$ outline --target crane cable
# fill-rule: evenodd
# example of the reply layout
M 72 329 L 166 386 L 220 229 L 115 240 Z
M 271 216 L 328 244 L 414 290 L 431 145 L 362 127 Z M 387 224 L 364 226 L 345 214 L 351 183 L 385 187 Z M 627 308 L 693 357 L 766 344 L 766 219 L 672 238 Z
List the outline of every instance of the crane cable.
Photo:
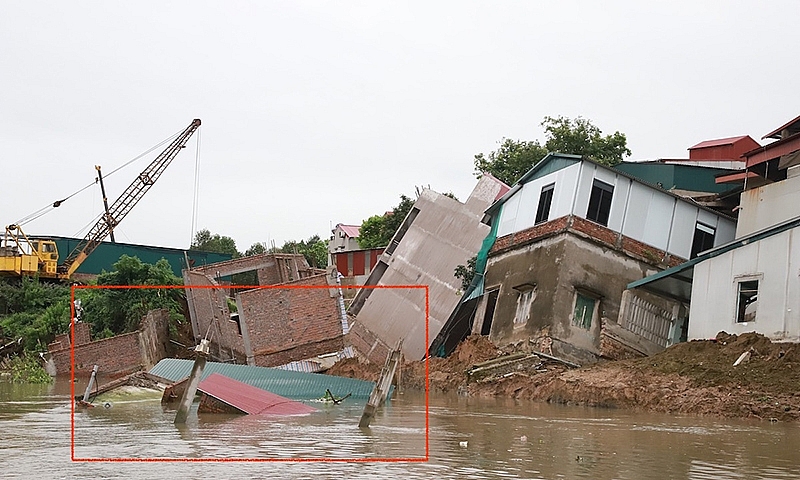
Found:
M 200 163 L 201 130 L 197 129 L 196 148 L 196 154 L 195 167 L 193 191 L 192 219 L 191 222 L 191 235 L 189 245 L 191 246 L 194 241 L 194 238 L 197 227 L 198 208 L 199 198 Z
M 39 218 L 47 213 L 60 206 L 62 203 L 96 184 L 97 180 L 91 183 L 62 199 L 54 202 L 26 216 L 14 223 L 16 226 L 21 226 Z M 161 142 L 105 175 L 107 177 L 113 174 L 150 153 L 154 150 L 175 139 L 183 130 L 177 132 Z

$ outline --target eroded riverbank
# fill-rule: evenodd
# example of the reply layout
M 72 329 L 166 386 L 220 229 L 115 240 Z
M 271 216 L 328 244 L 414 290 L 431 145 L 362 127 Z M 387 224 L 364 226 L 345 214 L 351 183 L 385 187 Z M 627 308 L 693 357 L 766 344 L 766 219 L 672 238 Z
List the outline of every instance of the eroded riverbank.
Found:
M 774 343 L 761 335 L 750 333 L 738 336 L 722 333 L 712 340 L 687 342 L 675 345 L 652 357 L 620 361 L 603 362 L 582 368 L 572 369 L 553 363 L 540 373 L 522 372 L 488 381 L 468 383 L 465 371 L 472 365 L 495 357 L 501 352 L 484 337 L 474 336 L 464 341 L 449 358 L 434 358 L 430 360 L 430 386 L 435 391 L 457 391 L 461 394 L 480 397 L 493 396 L 577 405 L 618 408 L 640 411 L 780 421 L 800 421 L 800 345 L 792 343 Z M 348 375 L 371 380 L 376 374 L 376 367 L 369 365 L 358 365 L 355 359 L 334 367 L 333 374 Z M 406 385 L 419 387 L 424 385 L 424 366 L 416 362 L 405 365 L 403 379 Z M 748 360 L 734 367 L 736 361 L 744 352 L 750 352 Z

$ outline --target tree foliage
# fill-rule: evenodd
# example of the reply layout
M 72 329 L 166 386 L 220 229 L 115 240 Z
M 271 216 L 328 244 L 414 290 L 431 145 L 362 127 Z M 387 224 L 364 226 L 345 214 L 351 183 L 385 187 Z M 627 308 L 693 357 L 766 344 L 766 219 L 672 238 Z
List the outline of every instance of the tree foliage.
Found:
M 306 240 L 302 240 L 298 242 L 293 240 L 287 241 L 283 245 L 278 251 L 284 253 L 298 253 L 303 255 L 310 266 L 314 268 L 326 268 L 328 260 L 328 244 L 327 240 L 323 240 L 317 235 L 313 235 Z
M 184 289 L 144 288 L 100 288 L 98 289 L 77 290 L 76 297 L 82 301 L 83 309 L 83 321 L 91 323 L 93 336 L 102 337 L 130 332 L 137 330 L 142 319 L 149 310 L 164 308 L 169 310 L 171 319 L 175 321 L 182 321 L 185 301 Z M 96 283 L 99 286 L 117 287 L 122 286 L 172 286 L 182 285 L 182 280 L 174 274 L 168 262 L 164 258 L 153 264 L 142 263 L 137 257 L 124 255 L 113 266 L 113 272 L 105 272 L 98 276 Z
M 196 233 L 190 247 L 193 250 L 217 253 L 230 254 L 234 258 L 238 258 L 243 255 L 237 250 L 235 241 L 230 237 L 217 234 L 213 234 L 207 229 L 202 229 Z
M 11 339 L 23 338 L 24 349 L 30 351 L 45 350 L 47 344 L 53 340 L 57 334 L 65 333 L 69 324 L 70 308 L 70 287 L 61 284 L 43 283 L 36 278 L 23 277 L 20 281 L 10 282 L 0 280 L 0 329 L 3 335 Z
M 554 152 L 587 156 L 601 164 L 612 166 L 618 164 L 631 154 L 624 134 L 617 131 L 612 134 L 604 136 L 599 128 L 592 124 L 590 120 L 579 117 L 572 119 L 562 116 L 554 117 L 546 116 L 540 125 L 544 128 L 546 141 L 543 146 L 538 140 L 528 141 L 521 141 L 503 138 L 498 149 L 486 155 L 479 153 L 473 158 L 477 177 L 484 173 L 489 173 L 510 185 L 514 183 L 532 167 L 546 156 L 548 152 Z
M 461 280 L 461 287 L 462 291 L 466 291 L 469 287 L 476 273 L 476 267 L 477 255 L 472 257 L 468 260 L 466 265 L 459 265 L 455 268 L 454 272 L 454 276 L 460 280 Z
M 404 195 L 400 195 L 400 203 L 390 211 L 382 215 L 374 215 L 363 221 L 359 231 L 358 243 L 361 248 L 375 248 L 387 246 L 398 229 L 413 206 L 414 202 L 412 199 Z

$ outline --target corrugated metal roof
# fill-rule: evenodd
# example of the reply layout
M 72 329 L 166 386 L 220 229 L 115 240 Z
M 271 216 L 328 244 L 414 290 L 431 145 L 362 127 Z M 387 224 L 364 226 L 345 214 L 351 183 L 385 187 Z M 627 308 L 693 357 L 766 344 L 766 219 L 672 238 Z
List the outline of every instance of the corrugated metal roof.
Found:
M 739 135 L 741 136 L 730 137 L 718 139 L 709 140 L 701 142 L 689 148 L 689 150 L 709 147 L 729 145 L 748 137 L 748 135 Z
M 350 392 L 352 398 L 368 399 L 375 383 L 360 380 L 321 374 L 298 372 L 262 367 L 230 364 L 215 362 L 207 362 L 201 380 L 206 378 L 213 373 L 217 373 L 252 386 L 292 399 L 301 400 L 318 399 L 324 397 L 328 388 L 336 398 L 343 397 Z M 194 360 L 172 359 L 162 359 L 149 373 L 165 378 L 174 382 L 190 376 Z
M 203 380 L 198 386 L 198 390 L 230 405 L 245 413 L 251 414 L 290 415 L 311 413 L 318 410 L 300 402 L 289 399 L 265 390 L 248 385 L 217 373 L 213 373 Z
M 338 224 L 337 227 L 341 229 L 347 236 L 351 238 L 355 238 L 359 237 L 360 230 L 360 226 L 352 225 Z

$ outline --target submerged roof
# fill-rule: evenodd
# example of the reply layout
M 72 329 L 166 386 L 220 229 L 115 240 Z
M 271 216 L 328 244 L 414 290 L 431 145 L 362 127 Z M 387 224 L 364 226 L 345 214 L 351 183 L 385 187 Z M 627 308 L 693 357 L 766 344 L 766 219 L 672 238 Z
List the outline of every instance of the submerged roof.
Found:
M 272 368 L 211 362 L 207 362 L 201 380 L 213 374 L 217 373 L 257 388 L 263 389 L 288 398 L 304 400 L 318 399 L 324 397 L 327 389 L 338 398 L 350 393 L 352 398 L 359 398 L 368 399 L 375 383 L 365 381 L 328 375 L 283 370 Z M 176 382 L 189 376 L 194 363 L 194 360 L 173 359 L 169 358 L 162 360 L 150 370 L 150 373 L 167 379 Z
M 245 413 L 255 415 L 259 414 L 286 415 L 305 414 L 318 410 L 302 403 L 249 385 L 214 372 L 199 383 L 198 390 L 219 400 Z

